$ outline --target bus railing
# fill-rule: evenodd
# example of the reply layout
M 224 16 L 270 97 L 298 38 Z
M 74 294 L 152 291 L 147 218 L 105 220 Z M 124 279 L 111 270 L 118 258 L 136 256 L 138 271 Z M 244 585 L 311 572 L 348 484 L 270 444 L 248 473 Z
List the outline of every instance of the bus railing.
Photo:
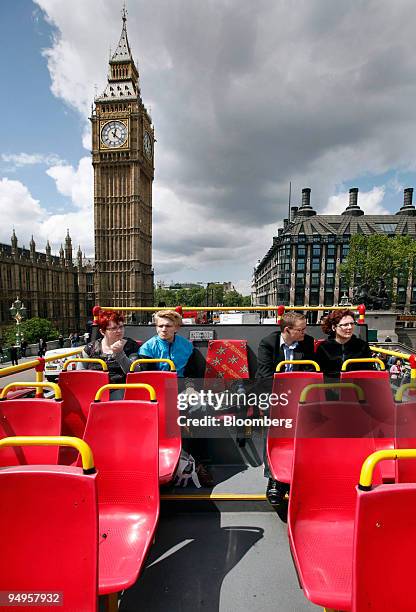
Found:
M 64 359 L 73 356 L 82 352 L 83 347 L 78 347 L 71 351 L 60 354 L 55 354 L 48 357 L 38 357 L 26 362 L 14 366 L 10 366 L 0 369 L 0 378 L 2 378 L 35 368 L 35 383 L 42 383 L 44 380 L 44 371 L 46 362 L 54 361 L 60 359 Z M 36 397 L 43 397 L 43 392 L 41 388 L 36 388 Z
M 287 306 L 283 305 L 247 306 L 241 306 L 237 307 L 231 306 L 200 306 L 196 307 L 192 306 L 162 307 L 158 306 L 140 307 L 103 307 L 96 305 L 93 309 L 93 314 L 94 324 L 97 324 L 99 314 L 100 310 L 104 310 L 128 312 L 156 312 L 160 310 L 173 308 L 181 314 L 187 311 L 197 311 L 227 312 L 231 311 L 238 312 L 248 312 L 246 311 L 259 312 L 276 311 L 276 322 L 278 324 L 285 311 L 304 311 L 309 312 L 320 311 L 343 310 L 347 309 L 358 312 L 358 324 L 365 324 L 365 316 L 366 308 L 364 304 L 354 306 L 327 306 L 323 305 L 315 306 Z

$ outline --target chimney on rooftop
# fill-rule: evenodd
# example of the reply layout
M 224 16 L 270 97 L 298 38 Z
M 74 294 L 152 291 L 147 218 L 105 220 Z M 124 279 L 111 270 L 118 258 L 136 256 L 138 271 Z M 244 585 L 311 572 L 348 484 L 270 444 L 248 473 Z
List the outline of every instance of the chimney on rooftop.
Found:
M 404 200 L 403 205 L 400 209 L 396 214 L 399 215 L 403 214 L 407 215 L 412 216 L 416 215 L 416 210 L 413 204 L 413 188 L 404 188 Z
M 302 207 L 309 207 L 310 205 L 310 197 L 311 189 L 309 188 L 303 188 L 302 191 Z
M 351 188 L 349 191 L 349 203 L 347 207 L 342 214 L 343 215 L 359 216 L 364 215 L 364 211 L 359 208 L 358 201 L 358 196 L 359 188 Z
M 293 222 L 296 216 L 298 209 L 298 207 L 294 206 L 291 209 L 291 222 Z

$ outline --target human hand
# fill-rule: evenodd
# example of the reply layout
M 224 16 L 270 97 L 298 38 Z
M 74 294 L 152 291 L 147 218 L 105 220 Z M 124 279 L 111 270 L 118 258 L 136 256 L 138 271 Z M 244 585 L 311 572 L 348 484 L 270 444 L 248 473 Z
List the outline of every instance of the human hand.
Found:
M 185 389 L 184 393 L 187 397 L 188 398 L 191 396 L 198 395 L 198 394 L 194 387 L 190 386 L 189 386 Z
M 124 339 L 120 339 L 122 340 L 118 340 L 111 345 L 110 347 L 113 353 L 118 353 L 122 352 L 126 343 L 126 340 Z

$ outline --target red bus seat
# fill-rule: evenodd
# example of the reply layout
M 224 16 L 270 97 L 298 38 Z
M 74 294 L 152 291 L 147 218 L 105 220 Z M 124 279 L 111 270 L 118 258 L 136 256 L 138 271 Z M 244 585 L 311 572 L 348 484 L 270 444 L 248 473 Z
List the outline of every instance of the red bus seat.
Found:
M 214 392 L 222 392 L 228 388 L 232 391 L 237 390 L 232 388 L 232 382 L 236 383 L 241 380 L 249 378 L 249 370 L 246 340 L 223 339 L 209 340 L 206 358 L 206 367 L 204 375 L 204 383 L 205 389 L 209 389 Z M 234 414 L 243 418 L 253 416 L 253 406 L 232 406 L 226 410 L 227 415 Z M 243 431 L 238 430 L 237 439 L 240 445 L 244 444 L 246 438 L 249 434 L 247 428 Z M 224 416 L 224 411 L 215 411 L 215 417 L 221 420 Z
M 321 344 L 327 339 L 323 338 L 321 339 L 314 339 L 314 352 L 316 353 L 319 346 Z
M 35 465 L 6 467 L 0 470 L 0 537 L 2 553 L 0 563 L 0 591 L 37 593 L 41 592 L 60 592 L 63 596 L 63 606 L 57 609 L 87 612 L 97 609 L 98 563 L 98 515 L 96 489 L 96 474 L 85 474 L 81 467 Z M 21 609 L 39 608 L 33 604 L 25 606 L 20 603 Z M 15 610 L 19 608 L 6 606 L 1 610 Z M 8 448 L 1 447 L 0 458 Z
M 131 372 L 127 376 L 127 384 L 136 383 L 147 383 L 155 389 L 158 405 L 159 453 L 159 484 L 165 484 L 170 482 L 175 474 L 181 451 L 181 434 L 178 422 L 179 413 L 177 400 L 178 394 L 178 384 L 176 372 L 158 371 Z M 127 388 L 125 394 L 125 400 L 147 399 L 148 393 L 141 389 Z
M 223 339 L 219 340 L 209 340 L 206 358 L 206 367 L 204 377 L 206 387 L 219 392 L 225 388 L 224 380 L 240 380 L 249 378 L 249 373 L 247 351 L 247 340 L 242 340 Z
M 129 400 L 95 402 L 91 404 L 85 431 L 84 439 L 92 449 L 98 473 L 97 479 L 99 510 L 99 595 L 117 592 L 134 584 L 140 572 L 153 539 L 159 516 L 158 441 L 158 402 Z
M 279 396 L 279 405 L 270 407 L 270 419 L 292 419 L 292 428 L 278 427 L 271 425 L 268 431 L 266 447 L 268 461 L 273 479 L 291 484 L 294 444 L 294 438 L 300 394 L 305 387 L 311 383 L 323 383 L 323 374 L 319 372 L 305 372 L 296 371 L 292 372 L 283 372 L 274 374 L 272 393 Z M 320 393 L 316 391 L 309 396 L 311 400 L 320 400 Z M 287 406 L 280 403 L 282 395 L 287 398 Z
M 375 420 L 376 427 L 378 427 L 375 432 L 375 442 L 376 450 L 394 449 L 394 421 L 395 409 L 389 374 L 386 370 L 382 371 L 370 370 L 361 370 L 359 371 L 343 371 L 340 378 L 341 382 L 350 382 L 355 383 L 361 387 L 365 394 L 366 400 L 371 414 Z M 390 460 L 381 462 L 380 467 L 383 479 L 383 482 L 394 482 L 395 478 L 395 464 L 394 460 Z M 347 401 L 351 401 L 353 397 L 353 392 L 348 389 L 342 391 L 341 397 Z
M 359 402 L 330 401 L 307 403 L 299 406 L 296 434 L 292 482 L 288 516 L 289 540 L 300 580 L 306 597 L 315 604 L 343 611 L 351 609 L 352 555 L 356 492 L 356 487 L 363 461 L 376 449 L 372 435 L 374 422 Z M 376 483 L 382 481 L 378 469 L 375 476 Z
M 63 402 L 62 411 L 62 434 L 68 436 L 83 437 L 88 415 L 89 408 L 95 397 L 95 395 L 99 388 L 109 383 L 108 372 L 84 369 L 86 370 L 62 371 L 59 376 L 59 386 L 61 389 Z M 60 454 L 59 458 L 60 462 L 66 465 L 74 463 L 77 458 L 76 450 L 66 447 L 60 448 Z M 103 399 L 108 400 L 108 391 L 104 397 Z
M 396 433 L 396 449 L 412 448 L 416 448 L 416 402 L 414 398 L 414 393 L 416 388 L 413 382 L 409 385 L 403 385 L 395 396 L 400 400 L 398 402 L 396 398 L 396 423 L 395 427 Z M 405 483 L 416 482 L 416 459 L 411 459 L 396 462 L 396 474 L 397 482 Z M 402 402 L 402 398 L 410 400 Z M 405 393 L 410 394 L 404 398 Z
M 0 401 L 0 439 L 15 436 L 56 436 L 61 434 L 61 412 L 62 400 L 39 398 L 23 398 L 21 399 L 4 399 Z M 3 448 L 0 454 L 0 467 L 30 464 L 58 464 L 58 446 L 37 446 L 11 447 Z
M 355 527 L 353 557 L 352 612 L 361 612 L 365 610 L 373 610 L 379 612 L 409 612 L 414 609 L 414 556 L 416 536 L 415 510 L 416 504 L 416 484 L 383 484 L 369 491 L 357 491 L 357 505 L 355 517 Z M 396 464 L 414 463 L 416 459 L 398 459 Z

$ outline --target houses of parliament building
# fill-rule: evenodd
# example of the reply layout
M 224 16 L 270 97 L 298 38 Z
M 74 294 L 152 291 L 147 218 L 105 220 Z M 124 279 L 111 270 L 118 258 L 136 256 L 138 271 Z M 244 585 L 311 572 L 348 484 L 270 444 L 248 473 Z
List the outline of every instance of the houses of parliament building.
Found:
M 14 229 L 10 244 L 0 244 L 0 329 L 12 323 L 9 310 L 17 296 L 25 303 L 28 318 L 37 316 L 49 319 L 63 333 L 85 329 L 94 304 L 105 306 L 149 306 L 153 303 L 152 239 L 152 186 L 154 175 L 154 132 L 150 116 L 142 101 L 139 83 L 139 74 L 133 59 L 127 35 L 125 9 L 122 18 L 122 31 L 118 45 L 109 62 L 108 80 L 104 92 L 96 98 L 92 114 L 92 163 L 94 171 L 94 223 L 95 261 L 84 259 L 80 247 L 74 259 L 71 236 L 68 232 L 58 256 L 52 255 L 48 240 L 45 252 L 37 251 L 33 236 L 28 249 L 20 247 Z

